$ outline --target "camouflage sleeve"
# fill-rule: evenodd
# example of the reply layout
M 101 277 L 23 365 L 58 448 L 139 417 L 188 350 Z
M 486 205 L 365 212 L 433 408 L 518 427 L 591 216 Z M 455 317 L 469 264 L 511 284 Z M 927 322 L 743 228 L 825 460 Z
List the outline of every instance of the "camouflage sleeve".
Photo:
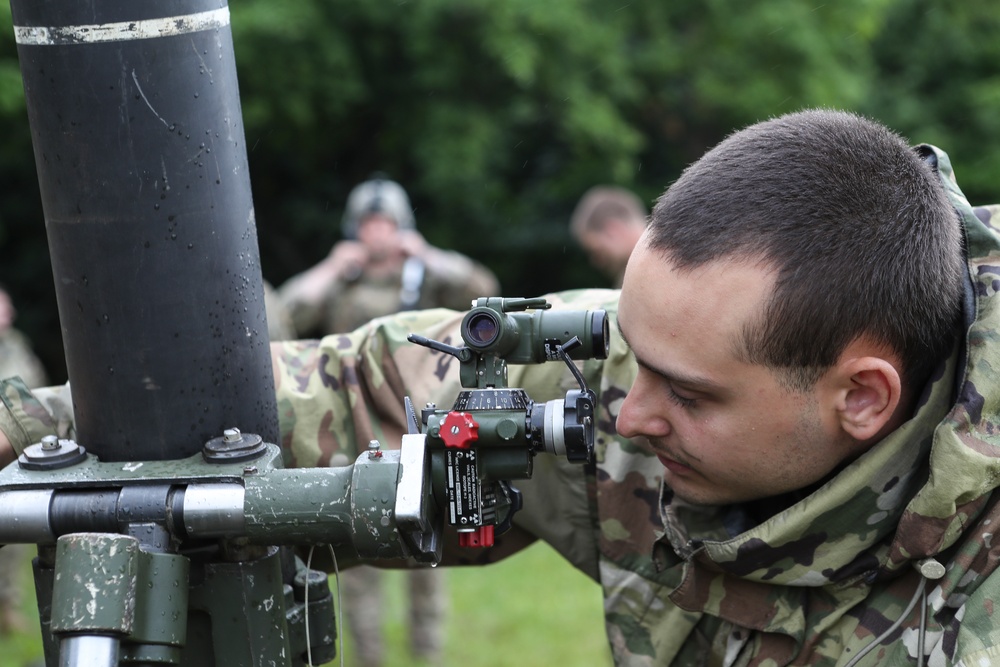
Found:
M 265 280 L 263 285 L 265 309 L 268 322 L 268 333 L 271 341 L 290 340 L 296 337 L 292 319 L 276 290 Z
M 4 369 L 0 373 L 0 377 L 8 377 L 19 376 L 29 388 L 41 387 L 48 384 L 47 374 L 42 363 L 33 350 L 29 339 L 23 332 L 14 328 L 9 328 L 0 335 L 1 342 L 0 347 L 0 368 Z
M 286 314 L 289 322 L 293 330 L 297 332 L 301 331 L 305 332 L 317 330 L 322 324 L 324 308 L 323 304 L 300 301 L 288 300 L 283 300 L 280 302 L 283 310 Z
M 331 269 L 330 261 L 326 260 L 290 278 L 275 290 L 275 305 L 286 316 L 293 332 L 308 332 L 317 330 L 323 325 L 328 294 L 341 288 L 335 274 Z
M 459 389 L 457 362 L 453 357 L 410 344 L 405 337 L 414 331 L 449 344 L 455 343 L 462 314 L 444 310 L 410 311 L 376 320 L 350 334 L 331 335 L 319 340 L 276 343 L 272 347 L 282 448 L 288 465 L 306 467 L 349 464 L 371 439 L 377 439 L 386 447 L 398 446 L 405 429 L 403 397 L 410 396 L 416 405 L 437 401 L 449 404 Z
M 1000 228 L 1000 204 L 987 205 L 977 206 L 973 208 L 974 213 L 980 221 L 994 229 Z
M 995 609 L 995 602 L 1000 594 L 1000 570 L 994 570 L 991 574 L 985 576 L 972 593 L 961 600 L 961 605 L 952 628 L 946 631 L 944 641 L 954 647 L 954 654 L 949 657 L 953 665 L 1000 665 L 1000 620 Z M 971 582 L 983 576 L 975 574 L 981 568 L 989 568 L 990 550 L 984 548 L 984 553 L 967 552 L 960 555 L 962 568 L 955 568 L 964 572 L 964 582 Z
M 69 393 L 68 385 L 30 390 L 18 376 L 0 381 L 0 398 L 3 404 L 0 408 L 0 429 L 5 434 L 18 455 L 29 445 L 39 442 L 43 436 L 54 434 L 63 437 L 73 437 L 72 404 Z
M 450 345 L 462 345 L 459 329 L 463 313 L 440 309 L 402 313 L 379 319 L 348 335 L 330 335 L 321 340 L 279 343 L 272 346 L 278 399 L 281 445 L 289 466 L 333 466 L 349 464 L 373 437 L 386 447 L 398 446 L 406 427 L 402 397 L 409 396 L 416 407 L 429 402 L 442 406 L 451 405 L 461 388 L 458 376 L 458 362 L 454 357 L 408 343 L 405 336 L 413 332 Z M 531 535 L 546 541 L 589 576 L 597 577 L 597 534 L 595 530 L 592 472 L 586 467 L 542 454 L 536 456 L 533 479 L 514 482 L 524 494 L 524 509 L 515 516 L 516 524 Z M 523 387 L 535 402 L 564 397 L 567 390 L 578 386 L 573 376 L 561 362 L 511 368 L 509 385 Z M 614 293 L 602 289 L 547 296 L 556 308 L 593 309 Z M 582 363 L 585 377 L 599 391 L 603 366 L 599 360 Z M 485 554 L 475 562 L 487 562 L 498 558 Z

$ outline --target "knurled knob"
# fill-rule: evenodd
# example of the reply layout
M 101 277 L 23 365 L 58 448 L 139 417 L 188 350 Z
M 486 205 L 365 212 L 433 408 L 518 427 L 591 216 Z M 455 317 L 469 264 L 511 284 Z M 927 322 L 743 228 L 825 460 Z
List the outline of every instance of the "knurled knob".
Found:
M 466 449 L 470 448 L 472 442 L 478 439 L 478 424 L 469 413 L 453 411 L 447 414 L 440 426 L 440 437 L 447 447 Z

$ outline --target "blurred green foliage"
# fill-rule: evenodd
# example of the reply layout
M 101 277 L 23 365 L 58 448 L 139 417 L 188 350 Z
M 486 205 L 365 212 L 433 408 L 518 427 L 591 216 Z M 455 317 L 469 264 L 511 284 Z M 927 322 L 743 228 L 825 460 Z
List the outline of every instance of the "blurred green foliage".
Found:
M 852 109 L 882 120 L 916 142 L 931 141 L 950 151 L 962 186 L 974 202 L 1000 201 L 1000 114 L 1000 16 L 988 0 L 847 0 L 827 4 L 780 0 L 614 0 L 503 0 L 439 0 L 363 2 L 359 0 L 232 0 L 230 6 L 264 276 L 275 285 L 318 260 L 338 238 L 341 212 L 349 188 L 378 170 L 401 182 L 412 195 L 419 227 L 430 241 L 478 257 L 498 273 L 507 295 L 531 296 L 555 289 L 605 284 L 568 237 L 565 224 L 580 193 L 598 182 L 630 187 L 649 203 L 692 161 L 730 131 L 763 118 L 809 106 Z M 0 11 L 0 107 L 7 138 L 0 146 L 0 281 L 9 287 L 21 312 L 18 324 L 32 336 L 54 379 L 61 379 L 61 343 L 9 8 Z

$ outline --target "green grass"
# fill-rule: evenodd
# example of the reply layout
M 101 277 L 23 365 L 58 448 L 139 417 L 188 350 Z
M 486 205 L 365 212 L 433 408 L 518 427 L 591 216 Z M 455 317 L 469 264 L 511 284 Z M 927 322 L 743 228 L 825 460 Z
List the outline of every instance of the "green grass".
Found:
M 0 667 L 26 667 L 30 665 L 42 665 L 43 654 L 40 629 L 37 618 L 37 606 L 35 600 L 33 578 L 30 561 L 35 554 L 35 547 L 29 546 L 21 549 L 21 563 L 22 609 L 26 630 L 21 633 L 0 637 Z
M 612 664 L 603 624 L 602 594 L 599 586 L 567 563 L 547 545 L 539 543 L 499 563 L 483 567 L 448 568 L 446 574 L 450 605 L 445 620 L 447 627 L 443 665 L 470 667 L 540 667 L 561 664 L 577 667 L 606 667 Z M 406 583 L 401 572 L 387 572 L 383 584 L 387 602 L 386 617 L 387 654 L 386 667 L 417 664 L 408 656 L 405 623 Z M 349 635 L 345 640 L 345 665 L 352 665 Z
M 604 628 L 601 587 L 571 566 L 547 545 L 539 543 L 520 554 L 492 566 L 449 570 L 449 577 L 453 602 L 452 619 L 453 632 L 448 635 L 446 664 L 484 667 L 572 665 L 576 667 L 606 667 L 612 664 Z
M 445 569 L 449 606 L 445 620 L 447 628 L 443 666 L 484 667 L 539 667 L 560 664 L 576 667 L 606 667 L 612 664 L 603 626 L 602 597 L 599 586 L 569 565 L 548 546 L 539 543 L 512 557 L 491 566 Z M 405 620 L 406 588 L 403 573 L 390 571 L 384 577 L 387 666 L 427 667 L 408 657 Z M 42 659 L 42 650 L 29 564 L 24 565 L 24 609 L 31 629 L 17 636 L 0 638 L 0 667 L 24 667 Z M 350 638 L 344 628 L 344 665 L 352 665 Z

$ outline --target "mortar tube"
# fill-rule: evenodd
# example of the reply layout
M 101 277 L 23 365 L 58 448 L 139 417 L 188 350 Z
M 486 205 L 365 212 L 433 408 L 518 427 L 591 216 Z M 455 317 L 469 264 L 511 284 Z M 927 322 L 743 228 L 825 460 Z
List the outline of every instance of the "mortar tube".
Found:
M 168 460 L 196 454 L 205 442 L 232 426 L 277 442 L 277 415 L 256 231 L 237 82 L 228 5 L 218 0 L 174 0 L 160 3 L 102 0 L 96 2 L 12 0 L 11 7 L 31 130 L 76 421 L 78 442 L 104 461 Z

